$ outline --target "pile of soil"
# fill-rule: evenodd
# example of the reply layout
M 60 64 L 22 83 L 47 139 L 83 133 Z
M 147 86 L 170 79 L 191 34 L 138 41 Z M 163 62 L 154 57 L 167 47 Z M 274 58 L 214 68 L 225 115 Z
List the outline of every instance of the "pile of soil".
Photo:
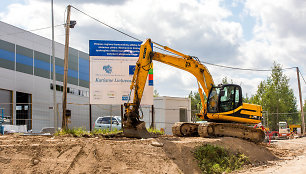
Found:
M 176 137 L 168 136 L 151 139 L 139 139 L 117 138 L 108 139 L 102 138 L 86 138 L 64 137 L 29 136 L 13 135 L 5 135 L 0 137 L 0 162 L 1 164 L 0 173 L 96 173 L 190 173 L 201 173 L 193 156 L 192 152 L 195 147 L 206 143 L 218 145 L 222 146 L 234 152 L 241 152 L 248 156 L 252 163 L 264 163 L 278 158 L 263 145 L 250 142 L 234 138 L 227 137 L 211 139 L 196 137 Z

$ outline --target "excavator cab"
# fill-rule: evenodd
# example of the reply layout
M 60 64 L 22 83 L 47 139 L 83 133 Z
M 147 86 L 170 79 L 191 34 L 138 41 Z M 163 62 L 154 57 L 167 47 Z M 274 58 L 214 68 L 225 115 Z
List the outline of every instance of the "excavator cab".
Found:
M 207 112 L 210 113 L 216 113 L 227 112 L 235 110 L 237 108 L 242 105 L 242 91 L 240 86 L 239 85 L 231 84 L 224 84 L 226 85 L 221 85 L 214 87 L 211 88 L 207 102 Z

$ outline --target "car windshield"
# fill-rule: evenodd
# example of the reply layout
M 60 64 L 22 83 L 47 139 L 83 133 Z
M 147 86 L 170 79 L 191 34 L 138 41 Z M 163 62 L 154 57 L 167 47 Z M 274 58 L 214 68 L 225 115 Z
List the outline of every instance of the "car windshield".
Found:
M 119 122 L 121 123 L 121 117 L 116 117 Z
M 111 116 L 106 116 L 99 118 L 97 121 L 97 123 L 102 124 L 111 124 L 111 120 L 112 120 L 113 123 L 119 121 L 120 124 L 121 122 L 121 117 L 117 116 L 113 116 L 112 119 L 111 118 Z
M 286 129 L 287 126 L 286 123 L 279 123 L 279 124 L 281 128 L 282 129 Z

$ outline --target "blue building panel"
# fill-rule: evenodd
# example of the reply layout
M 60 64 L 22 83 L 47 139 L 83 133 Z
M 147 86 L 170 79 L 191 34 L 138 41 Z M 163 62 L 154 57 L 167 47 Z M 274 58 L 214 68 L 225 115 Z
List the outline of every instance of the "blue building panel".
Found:
M 23 56 L 25 55 L 16 54 L 16 62 L 22 64 L 30 66 L 33 66 L 33 57 L 31 58 L 32 57 Z
M 79 77 L 80 80 L 88 81 L 89 83 L 89 74 L 86 74 L 82 73 L 82 75 L 80 72 Z
M 1 49 L 0 50 L 0 57 L 1 59 L 5 59 L 13 62 L 15 61 L 15 53 L 13 52 L 8 51 Z
M 61 74 L 63 75 L 64 73 L 64 67 L 56 65 L 55 64 L 55 69 L 56 73 Z M 53 65 L 51 62 L 51 68 L 52 66 L 51 71 L 52 73 L 53 71 Z
M 70 69 L 68 69 L 68 75 L 67 73 L 68 77 L 73 77 L 77 79 L 78 77 L 78 72 L 74 70 Z
M 34 67 L 37 68 L 45 70 L 50 71 L 50 64 L 51 63 L 40 60 L 35 59 L 34 62 Z
M 89 60 L 84 59 L 80 58 L 79 59 L 79 79 L 84 80 L 89 82 Z
M 68 75 L 67 73 L 68 77 L 71 77 L 78 78 L 78 72 L 74 70 L 70 69 L 68 69 Z M 59 74 L 64 75 L 64 67 L 56 65 L 55 68 L 56 73 Z M 53 72 L 53 68 L 51 68 L 51 72 Z M 51 62 L 51 67 L 53 67 L 53 65 Z

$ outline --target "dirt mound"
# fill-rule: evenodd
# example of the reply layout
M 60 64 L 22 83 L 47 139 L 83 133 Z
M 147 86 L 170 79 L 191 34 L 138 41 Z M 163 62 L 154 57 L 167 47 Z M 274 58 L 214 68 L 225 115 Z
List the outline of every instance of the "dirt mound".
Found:
M 192 151 L 194 147 L 205 143 L 216 144 L 234 151 L 238 151 L 246 154 L 254 162 L 264 162 L 268 160 L 272 160 L 276 158 L 273 154 L 264 147 L 250 142 L 234 138 L 226 138 L 210 139 L 195 137 L 184 138 L 172 137 L 162 137 L 158 138 L 141 140 L 137 139 L 117 138 L 110 139 L 94 138 L 55 137 L 28 136 L 0 136 L 0 162 L 1 164 L 0 173 L 171 173 L 201 173 L 197 166 L 197 163 L 193 157 Z
M 262 163 L 278 159 L 274 154 L 265 147 L 265 145 L 261 144 L 259 145 L 254 143 L 239 139 L 235 138 L 228 137 L 224 137 L 220 139 L 220 140 L 213 143 L 214 144 L 222 146 L 234 152 L 240 152 L 244 154 L 249 157 L 249 159 L 253 164 L 256 163 Z

